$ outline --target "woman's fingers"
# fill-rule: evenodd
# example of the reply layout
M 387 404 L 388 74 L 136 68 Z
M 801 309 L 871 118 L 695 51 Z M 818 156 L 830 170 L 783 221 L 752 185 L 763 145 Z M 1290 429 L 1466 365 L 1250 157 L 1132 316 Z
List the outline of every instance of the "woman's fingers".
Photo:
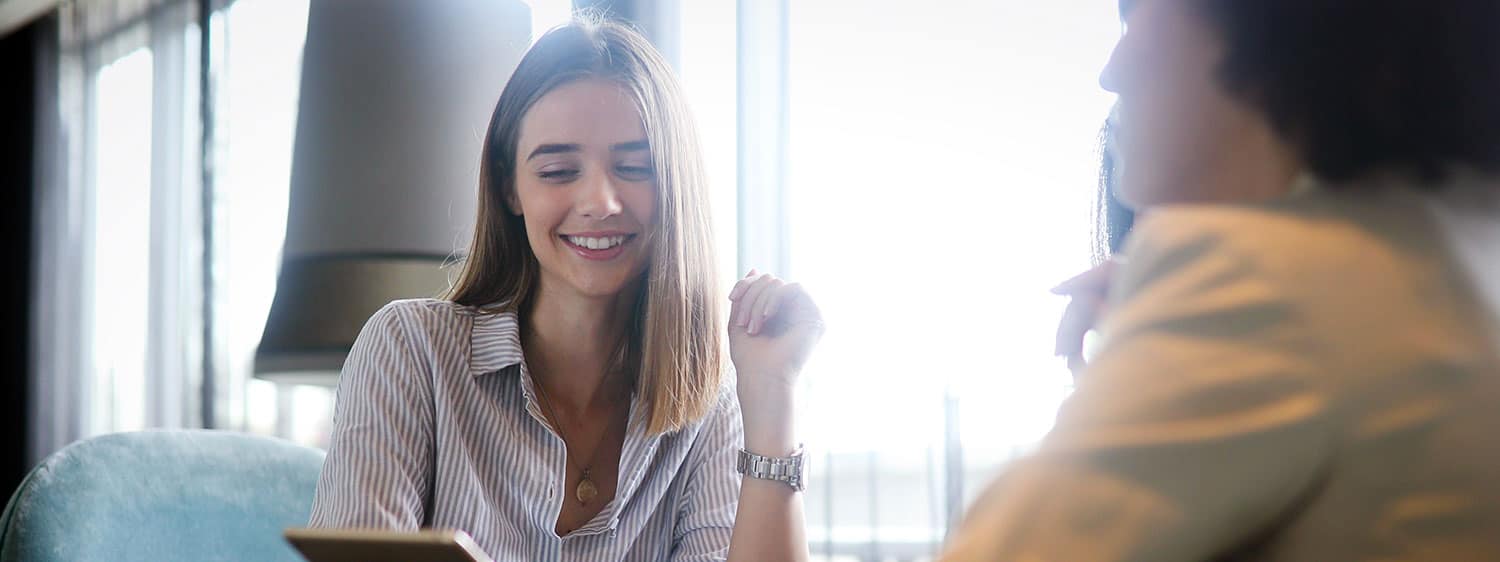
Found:
M 1110 282 L 1121 262 L 1117 259 L 1112 259 L 1067 280 L 1052 289 L 1052 293 L 1070 297 L 1070 301 L 1066 308 L 1059 324 L 1054 354 L 1067 358 L 1069 368 L 1076 374 L 1084 367 L 1083 348 L 1086 334 L 1093 329 L 1104 313 L 1107 302 Z
M 781 307 L 784 300 L 795 297 L 801 290 L 801 285 L 789 284 L 773 275 L 759 273 L 753 268 L 745 277 L 738 281 L 731 291 L 729 297 L 732 302 L 730 317 L 730 326 L 744 328 L 747 333 L 752 335 L 760 333 Z
M 802 290 L 800 283 L 787 283 L 771 294 L 764 308 L 762 315 L 765 320 L 769 321 L 775 318 L 783 302 L 789 299 L 793 299 L 800 298 L 800 293 Z
M 734 317 L 734 325 L 740 327 L 748 327 L 750 322 L 752 309 L 760 296 L 776 277 L 768 274 L 763 274 L 753 279 L 739 297 L 740 303 L 739 311 Z
M 1055 294 L 1062 295 L 1097 294 L 1104 294 L 1107 290 L 1111 278 L 1117 266 L 1116 260 L 1108 260 L 1098 266 L 1094 267 L 1063 282 L 1050 290 Z
M 780 318 L 800 310 L 797 306 L 806 301 L 805 291 L 800 284 L 787 282 L 770 274 L 760 274 L 752 269 L 750 274 L 736 283 L 730 294 L 732 304 L 730 314 L 730 326 L 744 328 L 747 334 L 755 335 L 764 331 L 766 326 L 774 322 L 796 322 L 797 318 Z M 814 321 L 820 321 L 815 310 L 811 314 Z
M 1081 356 L 1083 349 L 1083 341 L 1086 333 L 1094 327 L 1104 303 L 1103 299 L 1087 295 L 1074 296 L 1067 306 L 1058 327 L 1055 349 L 1055 355 L 1068 357 Z
M 767 282 L 766 287 L 759 294 L 753 306 L 750 310 L 748 328 L 748 333 L 754 335 L 759 333 L 769 318 L 768 307 L 785 286 L 785 282 L 777 278 L 771 277 Z
M 729 299 L 732 301 L 738 301 L 743 294 L 756 279 L 758 275 L 756 269 L 752 268 L 747 275 L 737 282 L 730 292 Z
M 731 302 L 731 309 L 728 317 L 730 325 L 734 326 L 738 325 L 738 320 L 742 315 L 742 310 L 749 307 L 750 303 L 743 298 L 745 294 L 758 278 L 758 274 L 755 269 L 751 269 L 747 275 L 736 283 L 729 294 L 729 298 Z
M 741 309 L 747 306 L 743 300 L 731 293 L 731 308 L 729 312 L 728 321 L 731 328 L 736 325 L 736 319 L 739 317 Z M 738 285 L 736 287 L 738 290 Z

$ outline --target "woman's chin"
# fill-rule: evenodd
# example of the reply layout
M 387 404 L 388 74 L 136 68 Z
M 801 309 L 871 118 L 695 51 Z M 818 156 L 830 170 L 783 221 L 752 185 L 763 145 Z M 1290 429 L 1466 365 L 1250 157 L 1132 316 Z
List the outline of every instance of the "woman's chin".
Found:
M 582 297 L 590 299 L 607 299 L 619 296 L 622 292 L 626 291 L 630 284 L 628 283 L 629 275 L 609 275 L 607 276 L 591 276 L 584 278 L 576 277 L 568 281 L 574 292 Z

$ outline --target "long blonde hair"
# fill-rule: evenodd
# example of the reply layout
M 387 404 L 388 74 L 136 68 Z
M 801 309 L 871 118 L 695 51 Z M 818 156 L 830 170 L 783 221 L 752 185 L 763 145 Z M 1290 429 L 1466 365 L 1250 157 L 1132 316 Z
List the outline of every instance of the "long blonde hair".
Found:
M 544 34 L 523 57 L 496 104 L 482 150 L 476 230 L 458 279 L 446 297 L 457 304 L 526 313 L 538 289 L 540 266 L 529 245 L 523 218 L 506 212 L 505 202 L 514 194 L 519 131 L 522 119 L 537 100 L 562 85 L 587 77 L 613 80 L 633 96 L 643 120 L 655 170 L 658 219 L 646 238 L 650 260 L 626 337 L 616 354 L 617 367 L 629 374 L 648 409 L 646 431 L 651 434 L 673 431 L 704 417 L 715 401 L 721 385 L 722 358 L 714 251 L 705 173 L 696 130 L 678 83 L 669 65 L 644 37 L 622 24 L 586 16 Z

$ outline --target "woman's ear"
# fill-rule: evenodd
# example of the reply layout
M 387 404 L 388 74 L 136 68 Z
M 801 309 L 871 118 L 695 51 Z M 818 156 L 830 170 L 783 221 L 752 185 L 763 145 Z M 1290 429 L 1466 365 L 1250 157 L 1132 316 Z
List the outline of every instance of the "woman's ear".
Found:
M 524 213 L 514 189 L 510 189 L 504 196 L 504 205 L 507 211 L 516 216 L 523 216 Z

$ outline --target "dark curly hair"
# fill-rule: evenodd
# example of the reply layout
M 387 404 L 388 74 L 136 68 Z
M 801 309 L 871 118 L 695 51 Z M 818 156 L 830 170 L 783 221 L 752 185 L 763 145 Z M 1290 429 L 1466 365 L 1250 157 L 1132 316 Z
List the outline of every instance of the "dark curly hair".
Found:
M 1093 226 L 1091 240 L 1091 257 L 1093 265 L 1099 265 L 1122 250 L 1126 237 L 1133 227 L 1136 214 L 1117 198 L 1118 180 L 1114 142 L 1110 123 L 1107 119 L 1098 135 L 1098 152 L 1100 167 L 1093 205 L 1090 213 Z
M 1225 41 L 1227 52 L 1219 71 L 1225 90 L 1263 111 L 1279 135 L 1293 145 L 1311 171 L 1329 182 L 1349 181 L 1373 172 L 1396 171 L 1426 182 L 1441 181 L 1445 171 L 1457 166 L 1492 172 L 1500 171 L 1500 22 L 1500 0 L 1191 0 Z M 1121 0 L 1122 15 L 1128 11 L 1133 0 Z

